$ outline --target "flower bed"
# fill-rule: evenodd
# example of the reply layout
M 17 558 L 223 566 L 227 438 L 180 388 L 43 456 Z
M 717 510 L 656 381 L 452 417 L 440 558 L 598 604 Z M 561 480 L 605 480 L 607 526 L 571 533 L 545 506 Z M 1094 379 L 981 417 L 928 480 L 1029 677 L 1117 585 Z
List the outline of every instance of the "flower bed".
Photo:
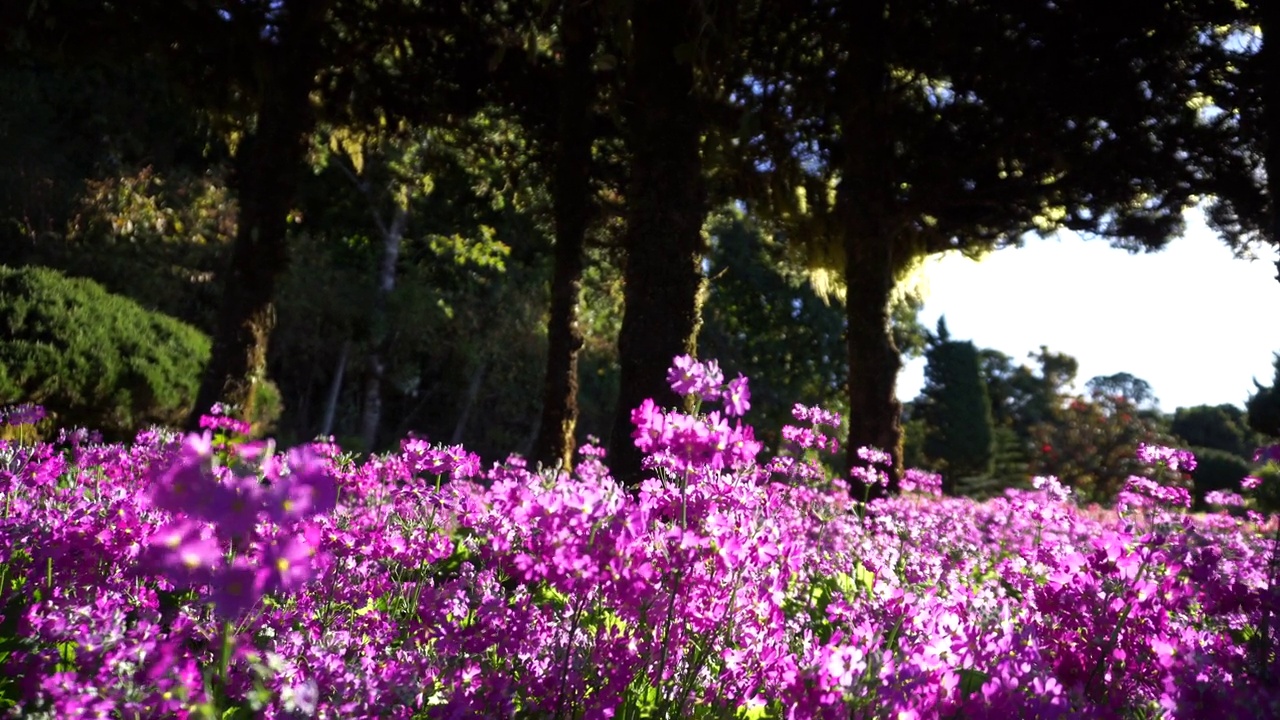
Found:
M 233 420 L 213 416 L 209 432 L 184 437 L 153 429 L 127 445 L 87 445 L 82 434 L 65 433 L 59 443 L 4 441 L 0 455 L 0 703 L 23 717 L 245 717 L 830 718 L 1269 717 L 1277 714 L 1272 541 L 1260 516 L 1189 515 L 1184 494 L 1156 481 L 1173 477 L 1190 458 L 1157 447 L 1144 450 L 1158 472 L 1129 483 L 1118 512 L 1084 513 L 1051 477 L 984 503 L 938 497 L 938 477 L 912 471 L 900 497 L 859 503 L 816 462 L 838 417 L 797 406 L 797 426 L 785 431 L 796 450 L 757 464 L 759 445 L 738 418 L 750 405 L 745 379 L 726 382 L 713 367 L 682 359 L 672 371 L 673 385 L 722 410 L 690 416 L 646 405 L 636 411 L 636 440 L 649 455 L 654 476 L 631 493 L 611 481 L 600 448 L 587 445 L 573 474 L 534 473 L 515 457 L 486 471 L 465 450 L 408 438 L 400 452 L 358 463 L 327 442 L 275 453 L 269 444 L 240 442 Z M 867 450 L 860 478 L 881 479 L 884 455 Z

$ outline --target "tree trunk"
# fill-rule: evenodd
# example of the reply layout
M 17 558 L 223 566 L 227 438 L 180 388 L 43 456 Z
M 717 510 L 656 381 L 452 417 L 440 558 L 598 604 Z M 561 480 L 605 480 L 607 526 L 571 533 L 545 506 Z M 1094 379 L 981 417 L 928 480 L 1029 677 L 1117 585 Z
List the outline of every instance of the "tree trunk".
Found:
M 277 46 L 264 39 L 263 52 L 258 61 L 263 77 L 255 129 L 245 137 L 236 153 L 234 183 L 240 209 L 229 271 L 225 278 L 222 304 L 208 362 L 187 427 L 197 429 L 200 416 L 219 400 L 238 405 L 242 419 L 251 420 L 254 416 L 253 403 L 258 385 L 266 380 L 266 353 L 275 318 L 273 300 L 277 281 L 287 265 L 286 229 L 288 212 L 299 183 L 306 155 L 306 139 L 315 121 L 309 98 L 320 52 L 320 40 L 328 2 L 295 0 L 286 2 Z
M 363 452 L 372 453 L 376 444 L 382 409 L 382 391 L 391 336 L 386 310 L 390 296 L 395 287 L 396 269 L 409 214 L 407 207 L 397 204 L 393 218 L 389 225 L 381 221 L 374 207 L 374 216 L 384 243 L 370 321 L 372 331 L 371 346 L 368 356 L 368 371 L 365 382 L 361 432 Z
M 618 480 L 631 485 L 642 480 L 641 457 L 631 438 L 630 412 L 648 397 L 668 407 L 679 402 L 664 378 L 674 356 L 695 353 L 700 320 L 700 295 L 704 280 L 701 263 L 706 251 L 702 230 L 706 210 L 699 144 L 702 127 L 694 96 L 694 68 L 676 55 L 696 41 L 697 4 L 671 0 L 654 0 L 638 6 L 632 19 L 633 41 L 624 97 L 631 169 L 627 192 L 626 264 L 624 271 L 625 312 L 618 342 L 620 361 L 620 390 L 610 442 L 611 469 Z
M 578 355 L 584 341 L 578 321 L 578 308 L 583 268 L 583 245 L 588 222 L 592 136 L 590 129 L 590 117 L 594 88 L 591 64 L 596 41 L 593 6 L 590 0 L 567 0 L 563 12 L 561 37 L 564 55 L 560 92 L 553 202 L 555 217 L 556 239 L 548 332 L 548 352 L 541 418 L 533 445 L 534 459 L 547 466 L 560 465 L 567 470 L 572 464 L 578 415 Z
M 464 405 L 457 421 L 450 443 L 456 445 L 461 443 L 465 435 L 465 430 L 473 410 L 478 400 L 484 377 L 487 371 L 487 361 L 481 361 L 471 376 Z
M 339 356 L 337 365 L 329 389 L 326 400 L 325 408 L 319 435 L 326 437 L 331 436 L 337 407 L 340 395 L 351 342 L 348 340 L 343 343 Z
M 1267 192 L 1269 201 L 1268 238 L 1273 245 L 1280 246 L 1280 3 L 1266 2 L 1260 4 L 1259 22 L 1263 41 L 1260 51 L 1262 66 L 1265 161 L 1264 165 L 1267 170 Z M 1277 261 L 1277 269 L 1280 271 L 1280 261 Z M 1276 279 L 1280 281 L 1279 271 Z
M 890 219 L 893 197 L 891 168 L 892 144 L 886 33 L 886 4 L 882 2 L 850 3 L 856 15 L 849 46 L 855 48 L 844 69 L 841 115 L 844 148 L 837 204 L 843 235 L 846 266 L 849 370 L 849 434 L 846 450 L 850 466 L 861 464 L 856 451 L 865 445 L 889 452 L 893 458 L 890 492 L 895 491 L 902 472 L 900 405 L 896 397 L 896 378 L 902 363 L 891 333 L 889 301 L 895 280 L 895 251 L 896 231 Z M 885 493 L 884 487 L 867 488 L 855 480 L 850 490 L 860 499 L 868 489 L 873 497 Z

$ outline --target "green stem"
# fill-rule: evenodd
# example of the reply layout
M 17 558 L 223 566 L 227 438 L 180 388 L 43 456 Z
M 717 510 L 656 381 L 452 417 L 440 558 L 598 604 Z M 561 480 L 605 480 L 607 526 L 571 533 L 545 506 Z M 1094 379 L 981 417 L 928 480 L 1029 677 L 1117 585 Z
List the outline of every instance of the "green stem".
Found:
M 229 669 L 233 647 L 231 627 L 231 621 L 224 621 L 222 625 L 221 636 L 221 651 L 218 672 L 218 676 L 220 684 L 220 690 L 225 691 L 228 683 Z

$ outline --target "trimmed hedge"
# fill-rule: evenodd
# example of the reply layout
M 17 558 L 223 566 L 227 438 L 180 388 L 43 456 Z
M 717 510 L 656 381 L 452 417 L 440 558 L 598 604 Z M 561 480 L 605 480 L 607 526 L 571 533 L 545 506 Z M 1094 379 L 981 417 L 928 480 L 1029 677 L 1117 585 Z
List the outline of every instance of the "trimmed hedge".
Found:
M 1195 500 L 1197 508 L 1204 508 L 1204 495 L 1210 491 L 1223 490 L 1241 493 L 1240 480 L 1251 473 L 1252 465 L 1246 458 L 1218 449 L 1192 446 L 1191 450 L 1197 459 L 1197 468 L 1191 473 L 1194 483 Z
M 69 277 L 45 267 L 0 268 L 0 404 L 34 402 L 45 406 L 60 426 L 80 425 L 99 430 L 110 439 L 129 439 L 138 428 L 148 423 L 179 424 L 194 402 L 202 371 L 210 352 L 210 339 L 196 329 L 169 316 L 143 308 L 128 298 L 110 293 L 95 281 Z

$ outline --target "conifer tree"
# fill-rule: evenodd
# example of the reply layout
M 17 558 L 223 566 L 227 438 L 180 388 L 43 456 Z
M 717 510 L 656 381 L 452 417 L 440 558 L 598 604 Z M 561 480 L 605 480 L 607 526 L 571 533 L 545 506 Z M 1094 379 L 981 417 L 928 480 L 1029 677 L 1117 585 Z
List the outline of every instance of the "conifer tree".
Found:
M 971 341 L 952 340 L 943 319 L 939 319 L 937 337 L 926 353 L 927 360 L 926 375 L 921 412 L 926 424 L 924 454 L 936 463 L 944 476 L 944 492 L 953 493 L 960 478 L 987 475 L 991 472 L 994 453 L 994 434 L 991 408 L 984 380 L 981 375 L 978 350 Z

